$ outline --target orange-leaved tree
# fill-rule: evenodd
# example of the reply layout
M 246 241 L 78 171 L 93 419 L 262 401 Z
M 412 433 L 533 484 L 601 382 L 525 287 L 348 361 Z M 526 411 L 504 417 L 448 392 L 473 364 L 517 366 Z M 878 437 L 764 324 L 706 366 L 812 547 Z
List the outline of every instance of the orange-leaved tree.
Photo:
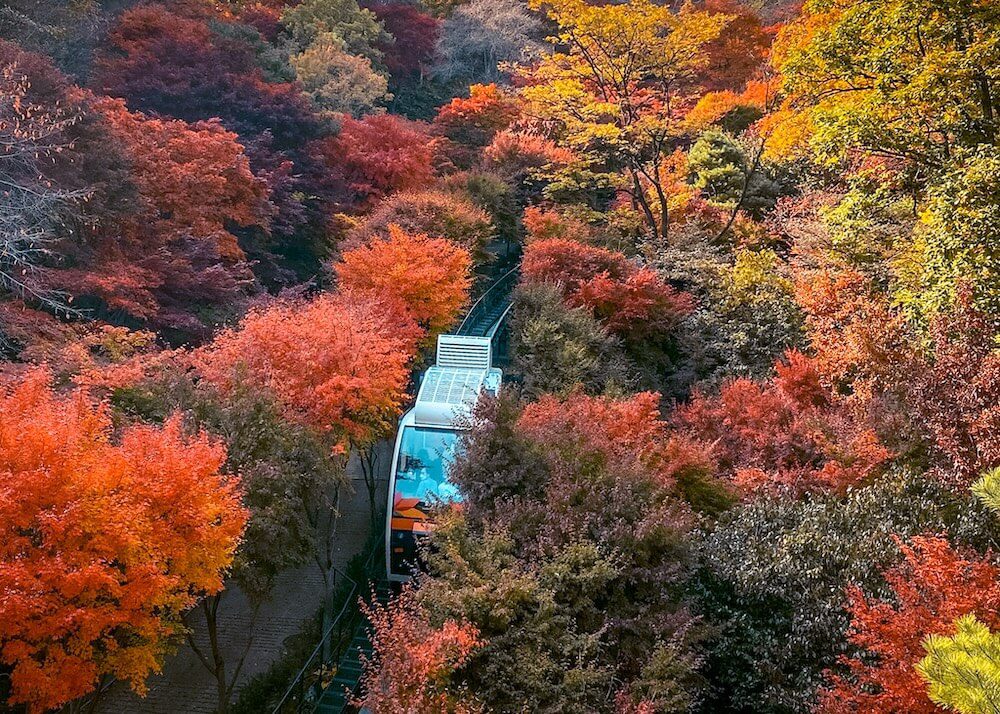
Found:
M 646 342 L 660 342 L 695 305 L 689 294 L 675 290 L 650 269 L 638 267 L 622 253 L 564 238 L 551 238 L 530 243 L 525 250 L 522 265 L 523 281 L 528 284 L 545 283 L 558 285 L 568 305 L 589 308 L 608 330 L 622 337 L 627 347 L 641 349 Z
M 871 426 L 864 405 L 839 396 L 823 385 L 814 360 L 798 352 L 790 351 L 775 365 L 776 375 L 771 381 L 762 383 L 744 378 L 733 379 L 723 385 L 718 395 L 696 394 L 689 404 L 679 409 L 676 416 L 678 424 L 696 438 L 712 444 L 724 471 L 729 472 L 737 485 L 749 491 L 761 489 L 788 488 L 799 491 L 843 489 L 868 477 L 892 456 Z
M 400 303 L 373 295 L 343 292 L 322 294 L 312 299 L 284 299 L 249 312 L 239 326 L 221 332 L 214 341 L 191 356 L 195 371 L 226 396 L 235 394 L 242 385 L 251 384 L 274 399 L 286 419 L 309 428 L 346 460 L 352 447 L 362 451 L 393 429 L 406 395 L 410 362 L 423 333 Z M 309 500 L 307 518 L 317 535 L 316 561 L 325 584 L 324 603 L 329 603 L 333 584 L 333 529 L 337 512 L 338 490 L 333 488 Z M 376 515 L 374 469 L 364 469 L 373 519 Z M 214 662 L 205 658 L 208 668 L 218 673 L 221 657 L 213 651 Z M 210 628 L 217 627 L 215 609 L 207 612 Z M 324 607 L 324 629 L 334 614 Z M 220 687 L 229 688 L 230 684 L 220 680 Z
M 526 406 L 518 422 L 518 429 L 536 443 L 546 445 L 547 458 L 557 471 L 566 471 L 582 459 L 598 459 L 610 468 L 623 471 L 636 470 L 654 475 L 659 485 L 678 494 L 700 510 L 711 510 L 729 502 L 725 487 L 715 479 L 716 464 L 710 448 L 682 434 L 672 433 L 660 416 L 660 395 L 654 392 L 643 392 L 626 398 L 592 397 L 579 391 L 563 399 L 548 395 Z
M 432 126 L 441 134 L 456 142 L 482 148 L 491 142 L 496 133 L 509 127 L 519 115 L 520 111 L 517 98 L 508 95 L 495 84 L 472 84 L 469 89 L 469 98 L 457 97 L 440 108 Z
M 250 380 L 272 393 L 289 420 L 312 428 L 329 440 L 334 451 L 348 455 L 352 447 L 360 449 L 364 462 L 371 457 L 371 445 L 393 430 L 406 397 L 410 365 L 424 333 L 410 315 L 406 306 L 389 296 L 363 292 L 342 291 L 337 294 L 323 294 L 311 300 L 286 300 L 249 312 L 238 328 L 226 330 L 193 357 L 197 372 L 226 393 L 243 380 Z M 365 472 L 373 520 L 376 515 L 374 474 L 368 462 Z
M 225 392 L 242 379 L 250 379 L 272 392 L 290 420 L 311 427 L 328 436 L 336 449 L 345 450 L 352 444 L 366 443 L 393 426 L 406 395 L 409 365 L 422 332 L 399 304 L 370 294 L 325 294 L 310 300 L 285 300 L 250 312 L 237 328 L 225 330 L 194 357 L 200 374 Z
M 956 618 L 971 614 L 995 631 L 1000 624 L 1000 569 L 988 559 L 957 552 L 942 537 L 914 537 L 912 545 L 901 545 L 904 561 L 884 574 L 893 594 L 892 602 L 869 598 L 857 587 L 848 591 L 852 623 L 847 637 L 859 652 L 843 660 L 848 673 L 830 673 L 831 688 L 822 693 L 818 710 L 830 714 L 893 714 L 900 711 L 909 714 L 930 714 L 943 711 L 929 698 L 926 683 L 915 666 L 925 657 L 924 638 L 931 634 L 952 635 Z
M 452 325 L 463 305 L 467 302 L 470 285 L 472 261 L 468 251 L 443 238 L 431 238 L 423 234 L 406 232 L 394 224 L 389 226 L 389 238 L 381 241 L 376 237 L 367 245 L 356 248 L 344 254 L 341 261 L 335 268 L 342 286 L 353 291 L 393 296 L 405 305 L 411 317 L 427 332 L 429 341 Z
M 556 283 L 561 285 L 565 296 L 573 296 L 583 283 L 598 274 L 605 274 L 613 280 L 623 280 L 629 273 L 632 267 L 625 255 L 568 238 L 550 238 L 532 242 L 525 250 L 522 269 L 526 281 Z
M 253 275 L 234 231 L 237 226 L 261 232 L 268 230 L 273 210 L 266 185 L 253 174 L 246 153 L 234 134 L 215 121 L 190 124 L 183 121 L 160 119 L 129 111 L 124 102 L 107 98 L 94 101 L 94 112 L 128 162 L 130 193 L 115 204 L 126 211 L 122 216 L 102 215 L 100 225 L 77 240 L 61 246 L 68 252 L 67 269 L 53 272 L 54 286 L 76 296 L 100 298 L 110 309 L 127 311 L 133 317 L 195 333 L 207 332 L 192 306 L 229 308 L 253 286 Z
M 108 99 L 101 102 L 101 110 L 112 129 L 126 144 L 133 160 L 133 177 L 139 190 L 144 209 L 155 229 L 166 240 L 185 234 L 215 242 L 219 254 L 224 258 L 243 258 L 243 253 L 229 227 L 233 225 L 266 227 L 271 209 L 267 202 L 267 191 L 264 183 L 255 177 L 237 135 L 227 130 L 217 120 L 190 124 L 177 120 L 163 120 L 128 111 L 123 101 Z
M 339 135 L 334 139 L 323 142 L 323 151 L 329 155 L 330 162 L 350 191 L 349 202 L 365 209 L 391 193 L 425 187 L 433 181 L 434 144 L 425 125 L 392 114 L 370 115 L 360 120 L 347 118 L 343 121 Z
M 450 619 L 435 627 L 426 611 L 419 603 L 412 588 L 405 588 L 401 594 L 385 605 L 362 603 L 362 608 L 373 626 L 372 640 L 374 648 L 374 659 L 364 662 L 363 694 L 354 704 L 377 714 L 471 714 L 482 711 L 482 707 L 452 683 L 452 675 L 483 643 L 476 628 L 470 624 Z
M 11 667 L 11 703 L 25 704 L 32 713 L 54 708 L 89 693 L 105 675 L 125 680 L 142 693 L 146 676 L 159 669 L 165 654 L 185 628 L 180 616 L 202 596 L 219 592 L 248 517 L 240 502 L 238 480 L 221 474 L 226 450 L 203 434 L 186 436 L 177 416 L 161 427 L 139 425 L 126 428 L 119 442 L 112 439 L 112 422 L 107 406 L 90 402 L 81 391 L 62 397 L 53 390 L 49 373 L 39 368 L 0 392 L 0 583 L 0 659 Z
M 459 168 L 469 168 L 476 162 L 479 151 L 490 143 L 498 132 L 505 130 L 516 120 L 520 112 L 517 98 L 506 93 L 495 85 L 473 84 L 469 89 L 469 98 L 456 97 L 439 109 L 432 126 L 435 133 L 445 138 L 443 152 Z

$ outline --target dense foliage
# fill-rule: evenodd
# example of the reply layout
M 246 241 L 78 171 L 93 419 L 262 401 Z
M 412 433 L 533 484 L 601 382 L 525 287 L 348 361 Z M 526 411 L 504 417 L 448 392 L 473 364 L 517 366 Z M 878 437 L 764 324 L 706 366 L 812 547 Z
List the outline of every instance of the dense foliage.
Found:
M 244 662 L 219 648 L 204 652 L 185 624 L 216 634 L 238 588 L 255 615 L 287 570 L 313 561 L 326 582 L 322 629 L 330 622 L 337 545 L 337 505 L 358 462 L 377 517 L 376 445 L 391 436 L 438 336 L 453 327 L 491 280 L 518 264 L 503 391 L 477 405 L 450 473 L 463 507 L 441 512 L 425 548 L 426 571 L 389 604 L 367 607 L 375 648 L 357 703 L 376 712 L 939 712 L 995 712 L 998 705 L 1000 433 L 1000 6 L 990 0 L 692 0 L 688 2 L 553 0 L 8 0 L 0 14 L 0 698 L 34 712 L 80 703 L 100 682 L 117 677 L 138 690 L 186 638 L 216 682 L 219 714 L 234 700 Z
M 175 635 L 184 628 L 182 616 L 201 597 L 218 592 L 248 516 L 239 502 L 239 481 L 221 474 L 225 449 L 202 433 L 187 437 L 175 416 L 162 428 L 137 425 L 126 430 L 119 443 L 111 443 L 111 416 L 106 406 L 91 404 L 83 394 L 55 395 L 49 373 L 38 369 L 0 395 L 4 414 L 0 432 L 0 467 L 4 476 L 0 527 L 3 533 L 0 567 L 4 590 L 0 608 L 0 644 L 5 661 L 13 662 L 11 700 L 39 713 L 62 705 L 91 690 L 102 676 L 112 675 L 128 681 L 141 692 L 146 676 L 160 667 Z

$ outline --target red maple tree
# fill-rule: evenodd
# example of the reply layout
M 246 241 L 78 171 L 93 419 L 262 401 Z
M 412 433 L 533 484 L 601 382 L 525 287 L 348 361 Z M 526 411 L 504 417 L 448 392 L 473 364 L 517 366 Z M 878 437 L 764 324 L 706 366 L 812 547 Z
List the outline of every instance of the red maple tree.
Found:
M 52 272 L 52 284 L 75 295 L 98 296 L 108 307 L 157 324 L 203 333 L 205 327 L 192 315 L 191 304 L 217 305 L 237 299 L 254 280 L 233 230 L 236 226 L 268 227 L 272 208 L 267 199 L 267 187 L 251 173 L 249 162 L 235 135 L 214 122 L 187 123 L 177 120 L 161 120 L 128 111 L 122 101 L 106 99 L 95 103 L 113 137 L 120 141 L 131 163 L 131 179 L 137 195 L 132 198 L 131 213 L 116 220 L 110 220 L 88 235 L 86 240 L 69 248 L 78 267 Z
M 243 252 L 227 226 L 267 225 L 268 210 L 266 186 L 254 176 L 237 136 L 215 121 L 188 124 L 182 121 L 157 119 L 129 111 L 122 100 L 103 100 L 99 107 L 113 131 L 125 143 L 133 163 L 132 177 L 144 203 L 143 220 L 152 222 L 151 228 L 165 242 L 186 234 L 214 242 L 221 257 L 229 259 L 243 258 Z
M 646 391 L 626 398 L 593 397 L 577 392 L 563 399 L 548 394 L 525 407 L 518 421 L 518 429 L 535 443 L 548 445 L 547 454 L 558 471 L 572 471 L 571 465 L 581 458 L 598 457 L 609 465 L 627 471 L 635 470 L 655 473 L 661 485 L 670 488 L 689 477 L 709 478 L 716 468 L 709 448 L 670 431 L 669 426 L 660 416 L 660 394 Z
M 636 345 L 669 331 L 694 308 L 693 298 L 688 294 L 673 289 L 651 270 L 637 267 L 621 253 L 563 238 L 533 241 L 526 247 L 522 264 L 523 280 L 528 283 L 548 283 L 558 285 L 569 305 L 589 308 L 606 328 L 624 338 L 627 343 Z
M 374 14 L 392 36 L 392 41 L 380 45 L 379 49 L 384 53 L 384 61 L 394 85 L 398 85 L 408 80 L 419 79 L 433 64 L 440 27 L 440 20 L 420 11 L 415 5 L 399 2 L 364 2 L 363 6 Z
M 796 282 L 796 299 L 806 314 L 806 325 L 815 353 L 815 364 L 827 380 L 867 392 L 872 386 L 884 385 L 904 359 L 904 332 L 902 316 L 894 313 L 872 287 L 869 279 L 857 271 L 845 270 L 801 271 Z
M 697 392 L 690 403 L 678 409 L 676 416 L 677 423 L 695 437 L 713 445 L 724 469 L 730 473 L 735 483 L 748 490 L 784 486 L 800 491 L 816 489 L 841 489 L 867 477 L 890 458 L 891 453 L 881 442 L 855 403 L 837 396 L 822 384 L 814 362 L 803 354 L 791 350 L 776 366 L 776 377 L 763 384 L 746 378 L 733 379 L 724 385 L 716 397 Z
M 328 164 L 339 173 L 350 192 L 349 201 L 362 208 L 369 207 L 390 193 L 427 187 L 433 180 L 434 144 L 425 125 L 395 115 L 383 114 L 369 116 L 359 120 L 345 118 L 338 136 L 323 143 L 323 151 L 328 157 Z
M 513 181 L 520 182 L 532 177 L 534 173 L 546 168 L 569 164 L 576 158 L 574 153 L 565 147 L 561 147 L 551 140 L 536 134 L 508 130 L 497 132 L 490 144 L 482 150 L 482 156 L 485 166 Z
M 732 18 L 716 39 L 706 44 L 705 50 L 710 59 L 702 78 L 702 86 L 708 90 L 741 90 L 748 81 L 752 79 L 767 57 L 773 38 L 773 29 L 764 27 L 761 18 L 754 9 L 734 0 L 705 0 L 703 8 L 711 14 L 727 14 Z
M 338 447 L 366 443 L 393 427 L 406 395 L 410 362 L 423 332 L 408 315 L 405 307 L 386 299 L 376 299 L 371 295 L 340 294 L 324 294 L 311 300 L 289 300 L 251 311 L 238 327 L 224 331 L 194 356 L 194 363 L 202 376 L 226 391 L 240 380 L 250 379 L 273 393 L 290 419 L 329 435 Z
M 498 132 L 509 127 L 519 115 L 520 111 L 516 98 L 505 93 L 495 84 L 473 84 L 469 89 L 469 97 L 456 97 L 439 109 L 432 125 L 437 132 L 453 141 L 475 147 L 483 147 L 489 144 Z
M 570 239 L 555 238 L 547 240 L 539 240 L 532 243 L 525 249 L 522 265 L 522 273 L 526 281 L 534 283 L 544 282 L 557 284 L 561 286 L 565 295 L 574 295 L 583 283 L 598 275 L 603 274 L 615 281 L 625 280 L 632 268 L 628 260 L 623 254 Z
M 35 369 L 20 382 L 0 390 L 0 573 L 4 585 L 0 605 L 0 658 L 12 667 L 11 703 L 24 703 L 32 713 L 51 709 L 90 692 L 103 675 L 125 680 L 142 693 L 147 675 L 158 670 L 175 637 L 184 631 L 181 615 L 202 596 L 220 591 L 248 515 L 240 504 L 237 480 L 221 474 L 226 450 L 203 434 L 187 437 L 177 417 L 163 427 L 131 426 L 114 442 L 109 408 L 93 404 L 80 392 L 61 397 L 54 392 L 48 372 Z
M 308 224 L 321 222 L 342 190 L 315 143 L 321 143 L 329 131 L 297 84 L 266 81 L 257 60 L 258 48 L 249 39 L 211 30 L 211 12 L 205 13 L 206 2 L 191 2 L 202 7 L 202 12 L 185 11 L 182 3 L 139 5 L 120 13 L 95 61 L 95 85 L 109 96 L 125 99 L 131 110 L 191 122 L 219 119 L 225 128 L 239 136 L 256 174 L 267 183 L 276 212 L 271 223 L 272 230 L 281 237 L 294 240 Z
M 432 125 L 434 132 L 446 140 L 441 150 L 455 166 L 465 169 L 469 168 L 476 163 L 480 150 L 490 144 L 497 133 L 506 129 L 517 119 L 520 109 L 514 96 L 506 93 L 494 84 L 474 84 L 469 89 L 469 97 L 456 97 L 439 109 Z
M 463 665 L 483 643 L 476 628 L 470 624 L 449 620 L 436 627 L 431 623 L 427 613 L 417 600 L 413 588 L 406 588 L 386 605 L 362 603 L 362 609 L 371 624 L 371 639 L 374 649 L 374 657 L 365 663 L 362 681 L 363 694 L 354 704 L 380 714 L 472 714 L 483 710 L 459 689 L 449 687 L 452 673 Z
M 965 487 L 984 471 L 1000 464 L 1000 353 L 995 346 L 1000 316 L 987 314 L 973 308 L 969 294 L 963 294 L 954 310 L 935 319 L 929 329 L 933 347 L 930 351 L 921 351 L 919 342 L 912 340 L 913 357 L 907 362 L 900 362 L 894 374 L 897 383 L 930 439 L 939 462 L 939 473 Z
M 847 638 L 861 651 L 857 655 L 844 658 L 847 674 L 829 673 L 830 688 L 822 693 L 818 710 L 827 714 L 932 714 L 941 710 L 929 699 L 925 682 L 914 666 L 926 655 L 922 640 L 929 634 L 953 634 L 954 620 L 972 612 L 993 630 L 1000 626 L 1000 569 L 988 559 L 956 552 L 943 537 L 914 537 L 911 545 L 900 544 L 904 560 L 884 574 L 893 594 L 892 603 L 868 597 L 854 586 L 848 592 L 852 622 Z

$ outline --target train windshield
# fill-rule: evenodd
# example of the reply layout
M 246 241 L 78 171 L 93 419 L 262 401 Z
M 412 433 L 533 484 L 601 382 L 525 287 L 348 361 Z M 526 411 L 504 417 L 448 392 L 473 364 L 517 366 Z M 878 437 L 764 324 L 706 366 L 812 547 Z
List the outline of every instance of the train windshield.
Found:
M 396 479 L 395 500 L 405 499 L 428 505 L 436 501 L 453 502 L 459 499 L 458 490 L 447 479 L 449 467 L 454 457 L 459 435 L 453 431 L 409 426 L 404 428 L 398 457 Z

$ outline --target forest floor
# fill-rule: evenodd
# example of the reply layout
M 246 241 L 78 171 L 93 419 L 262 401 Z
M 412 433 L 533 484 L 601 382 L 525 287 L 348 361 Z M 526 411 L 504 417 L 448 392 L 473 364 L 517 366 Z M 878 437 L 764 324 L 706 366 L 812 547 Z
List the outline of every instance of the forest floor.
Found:
M 299 632 L 305 620 L 314 616 L 321 604 L 323 585 L 318 565 L 311 564 L 283 573 L 278 577 L 273 598 L 262 606 L 252 634 L 253 640 L 232 699 L 237 699 L 239 689 L 255 675 L 263 672 L 284 653 L 286 640 Z M 214 714 L 218 702 L 215 679 L 187 645 L 165 662 L 163 673 L 149 678 L 147 695 L 141 698 L 122 683 L 116 683 L 102 698 L 100 711 L 109 714 Z M 369 535 L 370 523 L 368 494 L 357 460 L 353 459 L 347 471 L 353 488 L 343 492 L 335 542 L 334 566 L 343 570 L 351 558 L 363 548 Z M 228 663 L 236 661 L 246 645 L 250 620 L 250 608 L 244 595 L 235 587 L 228 590 L 220 608 L 219 639 Z M 391 451 L 379 457 L 380 494 L 384 494 Z M 208 652 L 207 632 L 195 626 L 195 640 L 203 651 Z

